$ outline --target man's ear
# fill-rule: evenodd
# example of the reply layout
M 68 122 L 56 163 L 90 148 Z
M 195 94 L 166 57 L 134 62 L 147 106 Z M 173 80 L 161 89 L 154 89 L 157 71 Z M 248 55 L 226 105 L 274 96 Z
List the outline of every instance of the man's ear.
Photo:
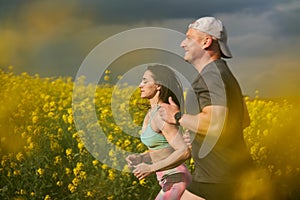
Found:
M 213 39 L 210 37 L 205 37 L 203 41 L 203 45 L 202 48 L 205 49 L 209 48 L 212 44 L 213 43 Z

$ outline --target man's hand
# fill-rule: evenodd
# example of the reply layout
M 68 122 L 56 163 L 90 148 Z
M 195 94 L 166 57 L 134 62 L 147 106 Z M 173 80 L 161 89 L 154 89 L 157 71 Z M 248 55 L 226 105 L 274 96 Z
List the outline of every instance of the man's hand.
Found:
M 159 113 L 162 119 L 166 122 L 172 124 L 176 124 L 176 121 L 174 117 L 175 115 L 179 110 L 178 106 L 177 105 L 172 99 L 172 97 L 169 97 L 169 104 L 165 103 L 161 104 L 161 108 L 159 109 Z

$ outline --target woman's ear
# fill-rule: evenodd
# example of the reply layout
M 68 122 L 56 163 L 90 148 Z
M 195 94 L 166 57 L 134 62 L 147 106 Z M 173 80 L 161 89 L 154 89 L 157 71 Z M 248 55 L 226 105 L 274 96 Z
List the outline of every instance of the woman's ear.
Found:
M 157 85 L 157 88 L 156 88 L 158 92 L 161 88 L 161 85 Z

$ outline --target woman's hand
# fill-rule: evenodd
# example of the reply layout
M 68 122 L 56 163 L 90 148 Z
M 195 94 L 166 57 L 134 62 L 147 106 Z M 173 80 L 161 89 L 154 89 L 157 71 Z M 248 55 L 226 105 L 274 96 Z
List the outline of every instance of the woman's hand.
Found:
M 148 176 L 154 172 L 151 166 L 153 166 L 145 163 L 140 163 L 142 164 L 138 164 L 133 171 L 134 175 L 140 180 L 143 179 Z
M 183 134 L 183 138 L 185 142 L 189 148 L 190 150 L 192 148 L 192 144 L 190 143 L 192 143 L 189 130 L 187 129 L 186 129 Z
M 137 165 L 141 163 L 142 163 L 143 160 L 141 155 L 139 154 L 133 154 L 131 155 L 130 155 L 125 158 L 130 169 L 132 169 Z

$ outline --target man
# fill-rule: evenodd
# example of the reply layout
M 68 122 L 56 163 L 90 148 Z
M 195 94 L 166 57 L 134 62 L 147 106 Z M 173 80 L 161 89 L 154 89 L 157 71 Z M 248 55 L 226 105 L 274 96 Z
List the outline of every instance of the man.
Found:
M 239 187 L 243 177 L 252 166 L 252 161 L 245 145 L 243 135 L 243 129 L 248 126 L 250 121 L 239 84 L 229 69 L 226 62 L 221 58 L 231 58 L 232 56 L 227 43 L 227 34 L 222 22 L 214 17 L 203 17 L 190 24 L 186 33 L 186 38 L 182 41 L 181 46 L 185 51 L 184 59 L 195 67 L 199 74 L 192 84 L 193 90 L 188 92 L 186 101 L 187 113 L 180 113 L 178 108 L 169 97 L 169 104 L 163 104 L 160 110 L 160 114 L 163 119 L 169 123 L 177 124 L 193 132 L 194 136 L 192 143 L 192 155 L 195 165 L 192 182 L 184 193 L 182 199 L 203 199 L 211 200 L 238 199 L 240 194 Z M 193 107 L 195 104 L 195 98 L 197 103 L 197 107 Z

